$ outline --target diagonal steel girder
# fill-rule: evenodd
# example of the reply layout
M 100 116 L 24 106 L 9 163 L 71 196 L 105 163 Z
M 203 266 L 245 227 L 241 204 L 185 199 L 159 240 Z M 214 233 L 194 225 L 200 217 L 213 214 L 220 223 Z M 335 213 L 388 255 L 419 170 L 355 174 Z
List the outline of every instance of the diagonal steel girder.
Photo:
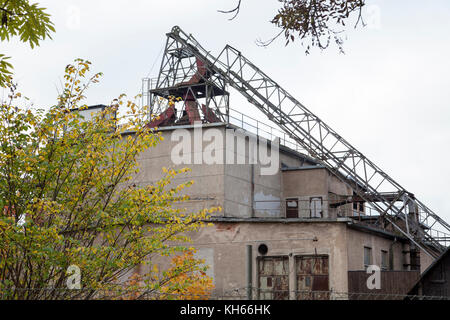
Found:
M 219 75 L 224 81 L 237 90 L 289 136 L 305 148 L 311 155 L 319 160 L 342 181 L 351 187 L 357 195 L 369 203 L 396 229 L 429 255 L 435 257 L 444 250 L 444 246 L 421 227 L 430 220 L 433 226 L 439 226 L 444 232 L 450 232 L 450 225 L 442 219 L 366 157 L 269 77 L 265 74 L 237 50 L 227 44 L 218 57 L 214 57 L 197 42 L 192 36 L 185 33 L 176 26 L 168 35 L 168 39 L 176 42 L 177 47 L 190 52 L 205 63 L 206 67 L 213 73 Z M 403 200 L 414 204 L 417 209 L 417 220 L 410 221 L 402 212 L 404 206 L 400 207 L 395 206 L 394 201 L 386 199 L 383 194 L 384 192 L 403 194 Z M 409 225 L 414 224 L 414 230 L 420 230 L 415 235 L 402 229 L 396 222 L 397 217 Z

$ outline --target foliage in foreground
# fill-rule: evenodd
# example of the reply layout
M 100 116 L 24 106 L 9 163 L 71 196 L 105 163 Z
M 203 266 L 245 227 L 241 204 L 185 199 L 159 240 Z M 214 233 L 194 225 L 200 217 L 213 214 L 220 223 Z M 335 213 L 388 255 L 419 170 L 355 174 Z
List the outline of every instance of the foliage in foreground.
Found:
M 169 293 L 206 295 L 212 287 L 201 261 L 195 258 L 186 244 L 190 239 L 184 233 L 204 227 L 209 214 L 218 208 L 191 213 L 174 205 L 187 200 L 180 192 L 193 181 L 175 185 L 171 181 L 178 174 L 182 174 L 189 169 L 176 170 L 163 168 L 163 177 L 150 185 L 136 186 L 134 179 L 139 172 L 138 157 L 143 151 L 154 146 L 163 139 L 161 135 L 147 128 L 147 110 L 120 96 L 112 106 L 92 116 L 92 120 L 84 119 L 81 113 L 86 107 L 81 104 L 89 84 L 97 82 L 101 74 L 88 76 L 90 62 L 77 59 L 75 65 L 66 66 L 65 87 L 56 104 L 46 112 L 19 106 L 22 97 L 13 84 L 9 84 L 9 100 L 1 103 L 0 114 L 0 289 L 2 298 L 20 299 L 109 298 L 124 298 L 129 293 L 117 294 L 126 289 L 123 281 L 139 266 L 149 270 L 128 288 L 147 296 L 169 297 Z M 74 265 L 81 270 L 81 290 L 66 290 L 68 267 Z M 157 270 L 154 259 L 159 257 L 174 257 L 174 265 L 166 270 Z M 125 121 L 120 121 L 117 112 L 119 106 L 126 107 Z
M 21 42 L 27 43 L 33 48 L 39 45 L 41 41 L 47 38 L 51 38 L 51 33 L 55 31 L 53 23 L 50 21 L 50 17 L 45 8 L 39 7 L 37 3 L 32 3 L 28 0 L 0 0 L 0 15 L 1 19 L 0 26 L 0 41 L 9 40 L 14 37 L 18 37 Z M 6 57 L 4 54 L 0 54 L 0 86 L 3 87 L 10 81 L 12 73 L 11 70 L 13 68 L 12 64 L 8 61 L 10 57 Z
M 354 23 L 355 28 L 360 24 L 365 25 L 362 14 L 362 10 L 366 3 L 366 0 L 277 0 L 281 3 L 281 7 L 270 22 L 281 29 L 277 35 L 267 41 L 257 41 L 260 46 L 268 46 L 283 34 L 287 45 L 298 39 L 305 49 L 305 53 L 308 54 L 312 48 L 316 47 L 322 50 L 327 49 L 332 43 L 336 44 L 340 52 L 343 53 L 343 34 L 346 24 Z M 238 0 L 235 8 L 227 11 L 219 10 L 219 12 L 233 14 L 230 20 L 234 19 L 239 13 L 241 8 L 242 0 Z

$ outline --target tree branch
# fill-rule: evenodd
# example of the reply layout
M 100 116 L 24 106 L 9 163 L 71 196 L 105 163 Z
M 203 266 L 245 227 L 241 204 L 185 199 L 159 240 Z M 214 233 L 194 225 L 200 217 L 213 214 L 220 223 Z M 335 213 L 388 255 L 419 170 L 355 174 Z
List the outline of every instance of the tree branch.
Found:
M 227 20 L 232 20 L 236 18 L 236 17 L 239 13 L 240 12 L 241 0 L 239 0 L 237 5 L 234 9 L 226 11 L 222 10 L 218 10 L 218 12 L 227 14 L 231 13 L 235 13 L 234 14 L 230 19 Z

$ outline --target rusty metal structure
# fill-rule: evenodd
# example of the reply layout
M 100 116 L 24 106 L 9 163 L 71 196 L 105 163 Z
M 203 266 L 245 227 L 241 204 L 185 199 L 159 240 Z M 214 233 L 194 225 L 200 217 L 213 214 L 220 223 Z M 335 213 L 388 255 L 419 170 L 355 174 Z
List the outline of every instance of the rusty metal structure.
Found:
M 365 202 L 379 214 L 373 226 L 397 232 L 410 239 L 412 251 L 421 249 L 433 258 L 438 257 L 446 248 L 446 242 L 450 240 L 450 225 L 370 160 L 256 66 L 239 51 L 227 44 L 218 56 L 214 56 L 200 45 L 196 39 L 176 26 L 167 35 L 167 41 L 157 82 L 143 92 L 152 108 L 152 113 L 160 117 L 151 121 L 149 126 L 192 124 L 196 121 L 209 122 L 230 122 L 229 93 L 227 89 L 232 86 L 260 111 L 286 136 L 304 149 L 307 153 L 329 169 L 338 178 L 353 189 L 355 195 L 334 203 L 335 206 L 358 202 Z M 176 106 L 169 106 L 167 98 L 171 96 L 178 99 Z

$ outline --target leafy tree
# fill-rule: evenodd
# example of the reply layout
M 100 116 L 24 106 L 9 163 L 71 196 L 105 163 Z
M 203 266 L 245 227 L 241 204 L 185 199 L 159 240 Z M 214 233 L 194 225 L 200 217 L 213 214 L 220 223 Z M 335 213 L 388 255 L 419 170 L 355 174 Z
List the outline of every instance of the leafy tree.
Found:
M 205 271 L 198 269 L 198 264 L 193 255 L 193 251 L 188 251 L 181 255 L 175 256 L 172 260 L 172 267 L 167 270 L 166 275 L 169 279 L 164 286 L 162 290 L 165 299 L 187 299 L 192 300 L 199 299 L 203 300 L 207 298 L 214 287 L 212 283 L 212 278 L 206 276 Z M 189 273 L 185 271 L 189 269 Z
M 364 25 L 362 17 L 362 9 L 365 4 L 365 0 L 277 0 L 281 3 L 281 7 L 271 22 L 282 30 L 274 37 L 267 41 L 258 41 L 261 46 L 267 46 L 280 36 L 284 35 L 287 45 L 298 37 L 305 48 L 307 54 L 313 46 L 322 49 L 326 49 L 333 42 L 337 45 L 340 51 L 343 52 L 343 40 L 341 35 L 346 22 L 351 19 L 354 14 L 357 14 L 355 22 L 355 27 L 360 23 Z M 237 5 L 234 9 L 226 11 L 221 10 L 218 12 L 233 14 L 231 20 L 237 16 L 240 10 L 242 0 L 239 0 Z
M 204 300 L 209 298 L 211 291 L 214 287 L 212 282 L 212 278 L 206 276 L 205 269 L 199 267 L 198 260 L 193 257 L 194 249 L 172 257 L 171 267 L 163 272 L 165 281 L 160 283 L 160 289 L 157 293 L 157 298 L 168 300 Z M 143 279 L 148 278 L 150 275 L 141 275 L 136 273 L 131 276 L 126 288 L 127 294 L 123 297 L 130 300 L 139 299 L 143 296 L 142 283 Z
M 121 95 L 111 106 L 87 119 L 82 116 L 84 94 L 91 83 L 98 82 L 101 74 L 89 75 L 90 62 L 77 59 L 75 64 L 66 67 L 64 92 L 58 97 L 58 104 L 46 112 L 19 106 L 23 100 L 15 85 L 9 83 L 9 98 L 0 107 L 0 210 L 0 298 L 8 299 L 126 298 L 131 290 L 137 290 L 139 297 L 158 297 L 172 293 L 185 294 L 199 291 L 204 294 L 210 287 L 200 260 L 193 258 L 187 245 L 189 238 L 186 233 L 206 226 L 209 213 L 214 212 L 218 207 L 191 213 L 179 208 L 181 203 L 189 198 L 180 192 L 191 185 L 192 181 L 176 185 L 172 181 L 176 175 L 185 173 L 188 169 L 175 170 L 163 168 L 163 178 L 143 187 L 136 186 L 133 180 L 139 169 L 138 164 L 139 154 L 160 142 L 163 136 L 146 126 L 148 108 L 138 106 Z M 81 290 L 67 290 L 68 270 L 73 264 L 81 269 Z M 155 266 L 155 259 L 168 259 L 174 255 L 186 256 L 168 270 L 158 270 Z M 139 266 L 149 269 L 135 285 L 123 285 L 126 279 Z M 116 112 L 120 105 L 127 106 L 127 112 L 122 118 Z M 193 289 L 199 283 L 205 283 L 201 288 Z M 188 279 L 197 279 L 197 284 Z
M 49 14 L 45 12 L 46 8 L 40 8 L 37 3 L 31 3 L 27 0 L 0 0 L 0 13 L 1 17 L 0 38 L 2 41 L 9 40 L 13 37 L 19 37 L 20 41 L 27 43 L 33 48 L 39 45 L 40 41 L 46 38 L 51 38 L 51 33 L 55 31 L 53 24 L 50 20 Z M 12 65 L 7 61 L 10 57 L 0 54 L 0 86 L 4 87 L 10 78 L 11 74 Z

